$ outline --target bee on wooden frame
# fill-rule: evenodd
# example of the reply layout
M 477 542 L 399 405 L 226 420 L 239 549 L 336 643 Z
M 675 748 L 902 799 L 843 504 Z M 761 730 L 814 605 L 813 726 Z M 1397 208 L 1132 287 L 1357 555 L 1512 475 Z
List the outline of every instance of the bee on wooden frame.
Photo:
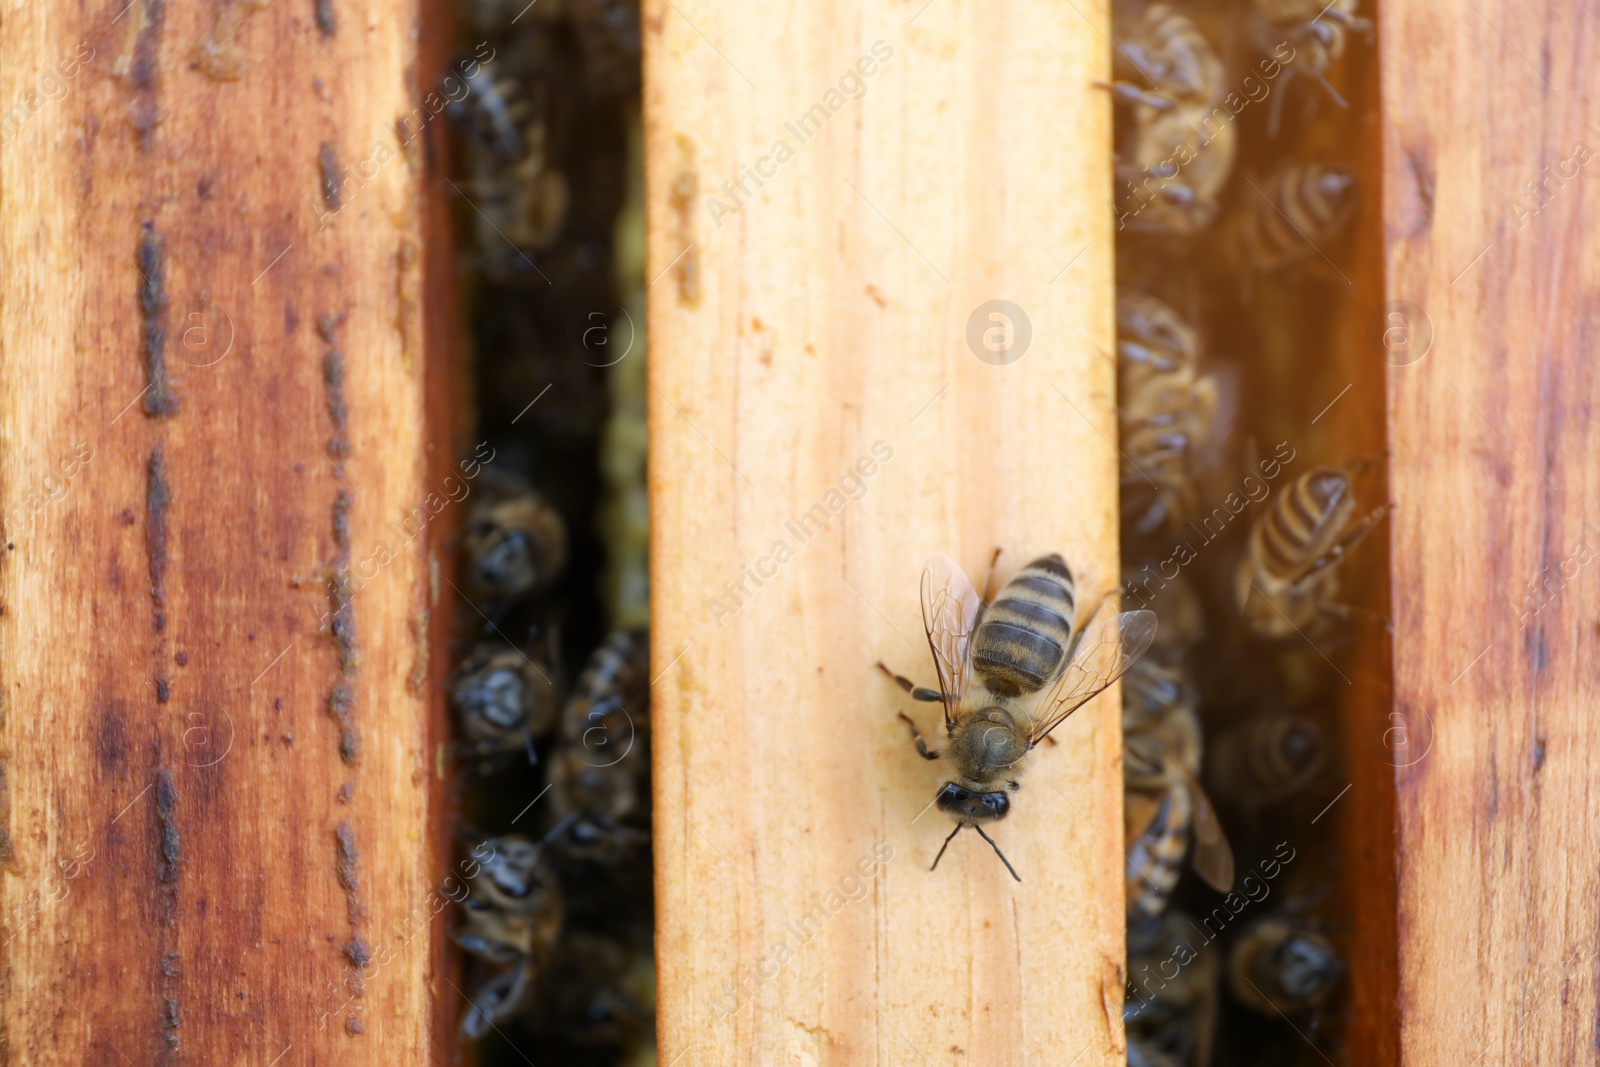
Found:
M 1210 105 L 1223 96 L 1224 68 L 1210 41 L 1192 20 L 1167 3 L 1155 3 L 1148 6 L 1120 2 L 1114 5 L 1113 31 L 1115 38 L 1113 61 L 1118 80 L 1111 87 L 1117 99 L 1156 110 L 1169 110 L 1182 101 Z M 1149 91 L 1132 81 L 1133 77 L 1143 78 L 1154 87 Z
M 486 477 L 483 494 L 470 510 L 462 536 L 462 568 L 467 595 L 501 605 L 540 590 L 552 583 L 565 565 L 567 554 L 567 534 L 562 516 L 539 494 L 524 483 L 502 475 L 492 482 Z
M 1099 618 L 1099 610 L 1117 590 L 1113 588 L 1085 618 L 1079 617 L 1073 573 L 1059 554 L 1036 558 L 1014 576 L 995 597 L 982 600 L 958 564 L 943 554 L 932 557 L 924 571 L 920 590 L 924 623 L 940 686 L 937 691 L 917 686 L 880 663 L 878 667 L 918 701 L 942 702 L 948 747 L 941 753 L 930 750 L 915 722 L 901 711 L 898 716 L 909 725 L 917 751 L 927 760 L 948 758 L 955 772 L 937 791 L 934 803 L 957 823 L 930 867 L 935 869 L 949 843 L 960 830 L 970 827 L 988 842 L 1016 880 L 1021 878 L 983 827 L 1006 817 L 1011 807 L 1010 793 L 1019 790 L 1020 765 L 1027 754 L 1077 709 L 1121 677 L 1153 643 L 1156 615 L 1143 609 Z M 993 581 L 993 559 L 986 594 Z
M 1357 519 L 1352 477 L 1371 461 L 1365 461 L 1348 470 L 1320 466 L 1304 473 L 1278 497 L 1250 530 L 1246 553 L 1235 576 L 1235 597 L 1245 621 L 1258 635 L 1281 640 L 1304 632 L 1326 616 L 1345 618 L 1373 614 L 1333 602 L 1338 589 L 1339 566 L 1348 552 L 1369 534 L 1388 509 L 1387 503 Z

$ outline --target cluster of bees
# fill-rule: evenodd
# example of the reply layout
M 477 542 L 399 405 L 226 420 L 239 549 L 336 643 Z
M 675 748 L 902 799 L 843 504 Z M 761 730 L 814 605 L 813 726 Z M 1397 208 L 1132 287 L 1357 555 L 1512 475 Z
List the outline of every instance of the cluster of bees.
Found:
M 460 1036 L 481 1064 L 540 1062 L 623 1066 L 654 1062 L 653 900 L 650 846 L 648 614 L 643 568 L 642 335 L 610 353 L 603 345 L 643 288 L 642 211 L 638 210 L 638 120 L 640 67 L 638 5 L 627 0 L 464 0 L 460 45 L 474 60 L 454 65 L 465 85 L 452 93 L 452 170 L 466 315 L 472 341 L 477 433 L 495 448 L 474 487 L 457 540 L 456 585 L 461 597 L 452 632 L 458 663 L 446 684 L 458 735 L 452 751 L 462 815 L 456 836 L 475 873 L 451 921 L 451 937 L 465 955 Z
M 1369 612 L 1339 602 L 1341 566 L 1383 515 L 1369 459 L 1330 455 L 1335 465 L 1313 466 L 1306 403 L 1273 355 L 1291 335 L 1298 360 L 1313 360 L 1324 341 L 1283 308 L 1335 302 L 1343 278 L 1336 265 L 1358 205 L 1356 176 L 1337 157 L 1346 102 L 1336 88 L 1348 49 L 1373 33 L 1354 0 L 1113 0 L 1118 256 L 1117 346 L 1125 603 L 1157 613 L 1155 642 L 1123 679 L 1128 986 L 1125 1012 L 1130 1066 L 1337 1062 L 1347 966 L 1329 904 L 1338 862 L 1329 824 L 1311 825 L 1345 782 L 1334 768 L 1338 729 L 1330 686 L 1338 680 L 1331 659 Z

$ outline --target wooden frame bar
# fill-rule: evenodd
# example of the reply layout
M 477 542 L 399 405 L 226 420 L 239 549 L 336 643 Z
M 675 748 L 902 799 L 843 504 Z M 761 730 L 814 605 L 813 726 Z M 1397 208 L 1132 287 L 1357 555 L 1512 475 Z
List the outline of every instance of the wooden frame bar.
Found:
M 449 1059 L 458 1007 L 434 905 L 450 854 L 442 763 L 447 514 L 431 510 L 457 457 L 445 218 L 433 198 L 443 160 L 437 122 L 420 123 L 446 47 L 415 4 L 118 3 L 14 8 L 0 30 L 0 265 L 0 508 L 7 542 L 0 570 L 0 682 L 3 686 L 4 939 L 0 1061 L 20 1063 L 423 1063 Z
M 1090 589 L 1117 583 L 1109 108 L 1105 4 L 868 3 L 849 7 L 651 0 L 645 4 L 647 172 L 650 254 L 655 809 L 661 1062 L 704 1064 L 826 1062 L 1123 1062 L 1120 733 L 1114 692 L 1083 710 L 1035 760 L 999 840 L 1025 879 L 1018 886 L 975 834 L 956 839 L 937 873 L 926 870 L 950 824 L 931 808 L 939 768 L 917 759 L 895 711 L 914 707 L 872 667 L 880 657 L 925 684 L 934 681 L 917 605 L 920 568 L 932 552 L 953 554 L 979 582 L 994 546 L 1003 546 L 1002 575 L 1043 551 L 1063 551 Z M 1020 315 L 989 319 L 990 300 L 1010 300 L 1027 314 L 1032 342 L 1014 362 L 983 348 L 985 330 L 1023 329 Z

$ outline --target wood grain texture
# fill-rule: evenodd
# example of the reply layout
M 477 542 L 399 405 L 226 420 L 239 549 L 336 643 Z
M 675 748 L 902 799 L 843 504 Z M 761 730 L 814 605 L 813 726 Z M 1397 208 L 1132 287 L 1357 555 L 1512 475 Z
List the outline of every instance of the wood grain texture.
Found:
M 440 677 L 439 576 L 429 576 L 452 514 L 416 521 L 454 457 L 451 373 L 436 362 L 452 330 L 442 273 L 443 216 L 434 200 L 437 124 L 403 146 L 395 122 L 417 113 L 441 67 L 441 36 L 423 33 L 416 4 L 119 1 L 90 6 L 8 6 L 0 33 L 0 363 L 0 506 L 7 544 L 0 570 L 0 683 L 4 688 L 4 996 L 0 998 L 1 1061 L 20 1064 L 443 1063 L 458 1006 L 434 910 L 449 829 L 435 751 L 445 736 Z
M 1600 543 L 1600 429 L 1595 420 L 1598 247 L 1590 159 L 1600 147 L 1600 79 L 1591 56 L 1599 8 L 1593 3 L 1532 6 L 1483 0 L 1459 9 L 1396 0 L 1382 5 L 1383 164 L 1388 297 L 1415 302 L 1431 323 L 1433 347 L 1422 361 L 1390 371 L 1388 386 L 1392 492 L 1396 694 L 1401 706 L 1432 719 L 1434 739 L 1428 756 L 1397 775 L 1401 1056 L 1405 1064 L 1484 1063 L 1595 1063 L 1600 931 L 1600 795 L 1592 786 L 1600 739 L 1594 696 L 1600 687 L 1595 546 Z
M 979 583 L 993 547 L 1004 546 L 1003 575 L 1043 551 L 1063 551 L 1090 589 L 1116 582 L 1109 117 L 1104 3 L 980 5 L 960 0 L 815 4 L 648 1 L 645 6 L 651 404 L 656 840 L 661 1063 L 1115 1064 L 1124 1060 L 1120 733 L 1114 693 L 1078 713 L 1035 757 L 999 840 L 1025 879 L 1017 885 L 975 834 L 959 837 L 935 874 L 927 869 L 950 825 L 931 805 L 940 769 L 917 758 L 895 711 L 914 707 L 871 666 L 880 657 L 925 685 L 935 681 L 917 609 L 919 571 L 932 552 L 953 554 Z M 980 362 L 964 339 L 973 310 L 993 298 L 1015 301 L 1031 319 L 1032 346 L 1009 366 Z M 936 707 L 913 711 L 936 742 Z M 870 76 L 849 73 L 881 41 Z

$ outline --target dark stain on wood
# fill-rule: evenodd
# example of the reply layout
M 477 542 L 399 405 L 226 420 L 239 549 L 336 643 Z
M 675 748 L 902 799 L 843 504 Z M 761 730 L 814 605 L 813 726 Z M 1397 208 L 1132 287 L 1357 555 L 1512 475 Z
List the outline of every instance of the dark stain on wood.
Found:
M 118 772 L 123 765 L 126 753 L 125 724 L 120 706 L 109 705 L 101 709 L 98 720 L 94 750 L 102 770 L 109 774 Z
M 322 195 L 325 205 L 335 213 L 342 209 L 341 178 L 336 145 L 332 142 L 325 142 L 320 146 L 318 157 Z
M 314 0 L 313 7 L 315 20 L 321 35 L 324 39 L 331 39 L 336 35 L 338 28 L 337 16 L 332 0 Z
M 158 882 L 171 886 L 177 882 L 182 856 L 181 841 L 175 818 L 178 796 L 169 771 L 163 768 L 159 771 L 156 790 L 156 810 L 158 822 L 159 848 L 159 859 L 157 865 Z
M 361 748 L 360 736 L 354 725 L 353 716 L 355 705 L 354 688 L 345 682 L 334 684 L 329 697 L 329 714 L 340 726 L 340 757 L 348 765 L 355 765 L 359 763 Z
M 158 82 L 160 41 L 165 12 L 165 0 L 144 0 L 131 63 L 129 69 L 129 81 L 136 91 L 136 96 L 130 107 L 130 120 L 137 135 L 140 151 L 149 151 L 152 133 L 159 120 Z
M 11 805 L 9 794 L 8 766 L 6 760 L 0 759 L 0 870 L 9 867 L 14 860 L 14 848 L 10 829 L 11 823 Z
M 343 324 L 346 316 L 343 312 L 336 314 L 326 314 L 318 317 L 316 328 L 318 335 L 327 343 L 331 345 L 336 344 L 336 337 L 337 331 Z
M 170 686 L 168 681 L 164 676 L 157 675 L 154 680 L 157 703 L 161 704 L 165 704 L 169 702 L 170 698 Z
M 156 633 L 163 632 L 166 624 L 165 613 L 166 604 L 164 580 L 167 557 L 168 531 L 167 513 L 171 498 L 170 489 L 166 480 L 163 447 L 158 444 L 152 451 L 147 466 L 147 505 L 146 540 L 150 571 L 151 591 L 153 606 L 153 627 Z
M 336 549 L 336 555 L 328 576 L 331 618 L 330 633 L 337 647 L 341 675 L 347 679 L 352 676 L 359 661 L 356 637 L 352 590 L 349 577 L 351 553 L 349 518 L 353 503 L 353 496 L 349 491 L 341 489 L 336 496 L 333 508 L 333 530 Z
M 177 1032 L 181 1027 L 181 1019 L 179 1009 L 179 1002 L 177 997 L 165 997 L 163 1003 L 163 1015 L 164 1049 L 166 1053 L 176 1052 L 180 1046 L 179 1036 Z M 163 1060 L 170 1060 L 164 1054 Z
M 164 276 L 165 259 L 162 241 L 152 222 L 146 221 L 142 228 L 138 255 L 140 279 L 137 296 L 143 323 L 143 351 L 146 375 L 146 390 L 143 401 L 143 410 L 148 417 L 165 417 L 176 413 L 179 407 L 178 399 L 171 390 L 165 360 L 167 303 Z
M 371 950 L 360 936 L 349 939 L 344 949 L 344 954 L 354 969 L 360 971 L 368 965 L 372 958 Z
M 351 448 L 347 434 L 348 412 L 344 391 L 344 365 L 342 355 L 338 348 L 332 348 L 324 355 L 324 381 L 328 414 L 333 427 L 333 434 L 328 443 L 329 454 L 340 460 L 349 456 Z

